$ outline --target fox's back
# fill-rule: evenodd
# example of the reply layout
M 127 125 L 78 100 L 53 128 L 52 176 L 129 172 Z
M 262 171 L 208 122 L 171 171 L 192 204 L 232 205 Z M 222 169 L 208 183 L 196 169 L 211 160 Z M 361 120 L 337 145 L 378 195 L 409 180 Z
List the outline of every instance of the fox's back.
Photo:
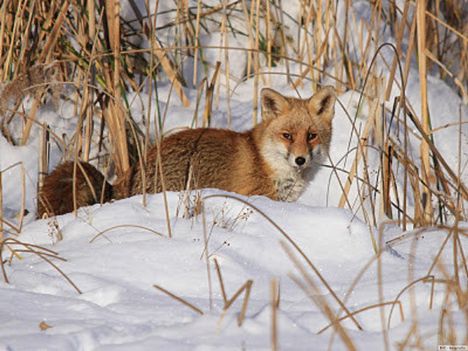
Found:
M 163 184 L 160 177 L 162 172 L 165 190 L 179 191 L 184 189 L 217 188 L 244 194 L 259 194 L 272 191 L 273 184 L 268 181 L 268 176 L 259 156 L 258 150 L 250 133 L 240 133 L 230 130 L 206 128 L 195 129 L 182 131 L 164 138 L 160 145 L 160 150 L 157 145 L 149 150 L 144 168 L 136 167 L 127 181 L 130 192 L 124 196 L 142 193 L 143 189 L 149 193 L 159 192 L 163 190 Z M 157 168 L 161 163 L 161 170 Z

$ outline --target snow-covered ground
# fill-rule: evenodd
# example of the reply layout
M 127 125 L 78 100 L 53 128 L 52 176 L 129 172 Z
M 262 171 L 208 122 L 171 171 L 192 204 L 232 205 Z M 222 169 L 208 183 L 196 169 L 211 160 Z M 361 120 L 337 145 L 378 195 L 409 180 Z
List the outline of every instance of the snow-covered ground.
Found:
M 336 208 L 342 192 L 336 175 L 330 168 L 320 167 L 297 203 L 275 202 L 263 197 L 247 198 L 213 189 L 192 193 L 188 204 L 179 193 L 148 195 L 146 208 L 140 196 L 80 209 L 76 216 L 69 214 L 46 220 L 34 220 L 40 132 L 34 126 L 29 144 L 14 147 L 0 134 L 0 167 L 2 178 L 4 216 L 11 223 L 18 223 L 17 213 L 25 206 L 29 211 L 18 236 L 12 230 L 5 236 L 54 251 L 67 261 L 50 258 L 81 293 L 57 270 L 43 259 L 50 256 L 19 252 L 3 265 L 10 284 L 0 280 L 0 350 L 46 350 L 259 350 L 272 348 L 272 280 L 279 284 L 279 304 L 276 311 L 278 345 L 281 350 L 343 350 L 348 348 L 334 327 L 321 330 L 331 323 L 323 309 L 326 304 L 337 317 L 346 316 L 338 300 L 352 313 L 371 306 L 355 315 L 355 323 L 347 317 L 341 324 L 357 350 L 398 349 L 398 344 L 419 345 L 428 350 L 437 350 L 440 335 L 448 332 L 447 325 L 451 326 L 458 344 L 467 344 L 466 313 L 458 310 L 454 295 L 441 280 L 449 279 L 457 267 L 461 286 L 467 286 L 466 273 L 458 252 L 468 250 L 466 234 L 468 223 L 461 223 L 456 250 L 453 246 L 455 235 L 447 228 L 429 228 L 402 233 L 399 228 L 380 217 L 381 231 L 365 223 L 362 212 Z M 459 113 L 466 120 L 467 108 L 447 84 L 435 77 L 428 77 L 429 106 L 434 128 L 450 125 L 434 135 L 438 147 L 454 170 L 461 164 L 462 178 L 466 184 L 467 124 L 458 127 Z M 368 105 L 356 112 L 360 93 L 349 91 L 338 97 L 342 105 L 337 104 L 330 160 L 338 167 L 350 170 L 352 158 L 344 163 L 343 156 L 348 152 L 352 117 L 356 116 L 361 129 L 369 115 Z M 215 127 L 227 127 L 230 113 L 233 129 L 242 130 L 251 127 L 253 78 L 237 85 L 229 100 L 222 88 L 211 119 Z M 58 135 L 75 130 L 76 126 L 73 103 L 63 100 L 59 104 L 42 106 L 36 119 L 48 123 Z M 191 105 L 184 109 L 174 93 L 169 102 L 165 130 L 190 125 L 196 108 L 197 90 L 186 88 Z M 245 290 L 226 311 L 215 261 L 219 264 L 227 300 L 248 281 L 253 281 L 249 296 L 245 300 Z M 419 110 L 420 98 L 417 70 L 411 69 L 407 86 L 407 96 L 415 110 Z M 287 70 L 280 64 L 269 77 L 270 85 L 287 95 L 295 95 L 284 76 L 273 74 Z M 143 113 L 150 97 L 140 92 L 131 102 L 131 112 L 135 119 Z M 246 63 L 244 53 L 232 51 L 230 60 L 233 71 L 240 72 Z M 162 111 L 172 90 L 170 83 L 161 82 L 158 93 Z M 183 216 L 185 210 L 192 214 L 197 197 L 203 199 L 203 214 Z M 153 286 L 167 290 L 197 307 L 203 315 Z M 51 148 L 51 166 L 55 166 L 62 157 L 56 146 Z M 205 37 L 207 45 L 219 45 L 219 36 Z M 304 97 L 313 94 L 306 87 L 297 91 Z M 9 260 L 11 251 L 3 246 L 3 260 Z M 379 166 L 377 153 L 376 162 L 369 165 L 371 174 Z M 300 66 L 292 64 L 287 68 L 292 72 L 300 72 Z M 358 188 L 349 192 L 352 202 L 357 196 Z M 372 242 L 383 248 L 377 256 Z M 462 132 L 461 160 L 457 149 Z M 439 322 L 445 312 L 445 323 L 442 331 Z M 411 145 L 416 151 L 419 146 L 415 137 Z M 342 184 L 347 175 L 338 173 Z M 245 318 L 240 317 L 246 300 Z M 24 100 L 25 109 L 30 108 L 30 101 Z M 18 250 L 23 246 L 9 244 Z
M 54 261 L 83 293 L 78 293 L 59 273 L 37 256 L 24 254 L 7 269 L 10 284 L 0 284 L 0 345 L 12 350 L 43 349 L 63 350 L 168 349 L 172 350 L 251 349 L 269 349 L 271 333 L 271 279 L 278 279 L 280 287 L 280 302 L 277 315 L 279 345 L 286 350 L 327 350 L 333 332 L 331 328 L 317 335 L 329 322 L 314 302 L 315 298 L 324 298 L 335 312 L 339 306 L 309 267 L 305 268 L 319 289 L 309 296 L 290 279 L 291 274 L 303 281 L 300 272 L 281 246 L 283 241 L 295 257 L 300 257 L 283 235 L 263 216 L 234 199 L 210 198 L 205 201 L 207 246 L 210 276 L 207 270 L 203 221 L 201 216 L 189 219 L 175 218 L 174 213 L 181 204 L 179 194 L 168 193 L 172 238 L 168 238 L 162 194 L 150 196 L 148 206 L 143 207 L 139 196 L 104 205 L 80 209 L 77 219 L 71 214 L 56 218 L 64 239 L 54 245 L 56 231 L 49 220 L 35 221 L 24 228 L 19 239 L 25 242 L 39 244 L 58 252 L 67 262 Z M 276 202 L 260 197 L 248 199 L 277 223 L 303 251 L 351 312 L 382 301 L 392 302 L 409 282 L 427 275 L 434 256 L 448 232 L 440 230 L 427 231 L 423 239 L 412 236 L 394 246 L 394 251 L 384 251 L 381 256 L 383 296 L 379 298 L 377 264 L 375 259 L 356 283 L 355 278 L 374 257 L 368 227 L 345 210 Z M 430 309 L 431 285 L 429 281 L 418 283 L 413 291 L 403 293 L 399 300 L 405 313 L 403 322 L 397 305 L 391 316 L 389 333 L 390 345 L 403 340 L 412 327 L 412 307 L 418 311 L 418 332 L 428 350 L 437 346 L 438 320 L 446 292 L 436 284 L 432 310 Z M 381 311 L 376 308 L 356 315 L 362 331 L 349 321 L 343 323 L 358 349 L 383 349 Z M 224 314 L 222 295 L 214 264 L 215 257 L 219 264 L 228 300 L 248 280 L 254 281 L 242 327 L 237 320 L 243 301 L 243 293 Z M 153 287 L 154 283 L 183 298 L 203 311 L 201 315 Z M 439 262 L 448 270 L 452 269 L 452 243 L 450 239 Z M 452 313 L 455 328 L 464 328 L 463 311 Z M 340 337 L 336 336 L 332 350 L 344 349 Z M 384 329 L 388 329 L 389 305 L 384 308 Z M 202 195 L 219 194 L 219 191 L 204 191 Z M 50 328 L 40 330 L 41 322 Z M 299 259 L 300 266 L 305 267 L 305 260 Z

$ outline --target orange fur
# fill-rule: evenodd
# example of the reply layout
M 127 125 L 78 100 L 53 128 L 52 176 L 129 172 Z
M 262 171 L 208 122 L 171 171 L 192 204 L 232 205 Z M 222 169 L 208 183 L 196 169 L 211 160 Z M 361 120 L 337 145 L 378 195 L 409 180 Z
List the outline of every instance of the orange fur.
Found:
M 44 183 L 38 194 L 38 216 L 41 217 L 45 214 L 52 215 L 58 215 L 70 212 L 75 208 L 74 203 L 74 191 L 76 198 L 76 208 L 90 205 L 101 202 L 106 202 L 112 200 L 112 187 L 98 170 L 88 163 L 84 162 L 77 163 L 76 168 L 76 175 L 74 169 L 74 162 L 70 161 L 60 165 L 49 175 L 45 178 Z
M 285 97 L 271 89 L 263 89 L 262 94 L 262 110 L 263 122 L 251 130 L 243 133 L 228 130 L 207 128 L 185 130 L 164 138 L 159 148 L 155 146 L 149 150 L 144 167 L 134 166 L 114 185 L 112 193 L 115 198 L 123 198 L 144 192 L 151 193 L 161 192 L 164 184 L 167 191 L 178 191 L 186 189 L 217 188 L 245 195 L 264 195 L 276 200 L 295 201 L 305 186 L 304 174 L 311 166 L 314 159 L 327 155 L 331 137 L 331 123 L 334 113 L 335 94 L 333 88 L 324 88 L 308 99 L 300 99 Z M 69 193 L 71 182 L 62 182 L 70 177 L 70 162 L 61 166 L 46 178 L 40 197 L 43 203 L 49 203 L 49 211 L 58 214 L 73 211 L 73 203 L 68 196 L 63 196 L 64 191 Z M 76 182 L 80 200 L 78 206 L 93 204 L 94 196 L 90 196 L 90 187 L 84 184 L 83 175 Z M 86 172 L 91 173 L 95 189 L 101 189 L 105 178 L 96 176 L 97 171 L 88 164 L 84 163 Z M 45 208 L 38 205 L 38 214 L 43 215 Z M 163 176 L 163 184 L 161 180 L 161 172 Z

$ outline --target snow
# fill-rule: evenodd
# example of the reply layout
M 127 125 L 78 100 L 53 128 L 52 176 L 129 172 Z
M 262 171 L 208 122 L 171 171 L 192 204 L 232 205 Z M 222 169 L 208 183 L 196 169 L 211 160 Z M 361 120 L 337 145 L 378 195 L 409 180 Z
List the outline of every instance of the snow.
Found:
M 146 207 L 140 196 L 79 209 L 77 215 L 69 214 L 50 219 L 34 220 L 35 209 L 40 129 L 34 125 L 29 143 L 23 146 L 13 146 L 0 134 L 0 167 L 2 179 L 4 217 L 11 223 L 18 225 L 18 214 L 24 206 L 29 212 L 17 237 L 6 224 L 7 237 L 55 251 L 67 261 L 51 260 L 79 288 L 81 294 L 52 266 L 38 255 L 20 252 L 4 265 L 9 282 L 0 281 L 0 350 L 140 350 L 144 349 L 193 350 L 271 350 L 272 307 L 271 282 L 276 278 L 280 286 L 280 302 L 277 313 L 279 347 L 283 350 L 346 350 L 345 344 L 331 327 L 319 334 L 330 322 L 316 302 L 323 298 L 335 314 L 346 316 L 335 298 L 297 249 L 301 250 L 337 296 L 351 312 L 399 297 L 404 316 L 396 304 L 388 323 L 391 305 L 374 308 L 355 315 L 362 331 L 349 318 L 341 323 L 359 351 L 384 349 L 386 335 L 392 350 L 417 326 L 410 338 L 418 338 L 426 349 L 436 349 L 442 310 L 447 308 L 459 342 L 467 339 L 465 313 L 458 310 L 453 294 L 448 294 L 445 284 L 435 282 L 433 294 L 431 276 L 447 280 L 454 272 L 454 235 L 450 228 L 414 229 L 404 233 L 382 215 L 377 221 L 383 228 L 382 232 L 365 222 L 361 212 L 337 208 L 346 173 L 335 174 L 330 168 L 322 167 L 311 178 L 306 190 L 297 203 L 276 202 L 263 197 L 248 198 L 214 189 L 206 189 L 190 195 L 203 197 L 203 213 L 184 217 L 185 204 L 180 193 L 148 195 Z M 235 75 L 229 83 L 222 73 L 220 93 L 212 117 L 214 127 L 227 127 L 232 115 L 231 129 L 244 130 L 251 126 L 253 101 L 253 78 L 241 82 Z M 357 116 L 357 129 L 362 130 L 370 113 L 367 103 L 358 111 L 359 92 L 349 91 L 338 97 L 344 108 L 337 103 L 330 162 L 346 170 L 350 170 L 352 158 L 345 161 L 353 117 Z M 458 122 L 460 115 L 466 119 L 467 107 L 446 83 L 434 77 L 428 77 L 429 112 L 434 118 L 434 128 Z M 197 96 L 196 88 L 185 89 L 191 105 L 184 109 L 166 81 L 157 87 L 161 111 L 167 110 L 164 132 L 192 125 Z M 453 170 L 461 165 L 463 181 L 467 182 L 467 123 L 442 129 L 434 134 L 437 143 Z M 60 101 L 57 108 L 49 104 L 38 110 L 37 121 L 48 124 L 57 135 L 73 132 L 76 127 L 76 114 L 70 101 Z M 253 281 L 244 322 L 238 326 L 245 290 L 226 312 L 214 259 L 219 263 L 228 300 L 248 280 Z M 129 93 L 132 117 L 143 127 L 143 115 L 153 117 L 156 95 Z M 265 83 L 288 95 L 295 94 L 286 81 L 284 64 L 264 73 Z M 416 71 L 410 71 L 406 95 L 416 112 L 420 107 L 419 82 Z M 232 70 L 242 76 L 246 63 L 245 52 L 230 51 L 228 56 Z M 160 286 L 201 309 L 203 316 L 153 286 Z M 216 61 L 225 59 L 224 52 L 210 49 L 205 58 L 211 63 L 208 78 Z M 64 150 L 54 143 L 51 152 L 51 168 L 61 161 Z M 224 39 L 218 31 L 202 37 L 205 44 L 216 46 Z M 285 18 L 291 31 L 299 14 L 297 2 L 291 2 L 291 16 Z M 356 6 L 358 22 L 369 16 L 367 2 L 358 2 Z M 228 37 L 231 46 L 247 46 L 246 38 Z M 467 237 L 460 234 L 457 249 L 467 251 Z M 184 73 L 192 78 L 193 63 L 187 60 Z M 290 73 L 301 73 L 300 64 L 290 63 Z M 122 15 L 133 18 L 128 4 L 123 4 Z M 301 97 L 311 96 L 309 88 L 298 87 Z M 349 200 L 354 203 L 359 189 L 352 187 Z M 410 140 L 411 151 L 419 147 L 417 136 Z M 172 14 L 168 13 L 158 24 L 170 23 Z M 3 259 L 9 259 L 10 250 L 3 246 Z M 460 286 L 466 286 L 466 274 L 460 274 Z M 305 282 L 309 278 L 319 290 L 314 290 Z M 405 290 L 409 284 L 425 276 L 410 289 Z M 172 34 L 167 31 L 162 38 L 169 41 Z M 307 293 L 294 281 L 305 283 Z M 468 223 L 459 223 L 459 228 L 467 230 Z M 377 256 L 374 244 L 383 249 Z M 461 155 L 455 153 L 461 140 Z M 148 129 L 154 135 L 154 121 Z M 153 111 L 146 110 L 151 99 Z M 440 255 L 434 268 L 433 263 L 440 250 Z M 17 184 L 24 178 L 24 189 Z M 25 110 L 31 101 L 24 99 Z M 227 82 L 233 91 L 227 94 Z M 8 244 L 18 250 L 20 245 Z
M 79 294 L 48 264 L 35 255 L 25 254 L 6 269 L 11 284 L 0 283 L 0 339 L 4 345 L 16 350 L 29 349 L 32 344 L 58 350 L 93 349 L 100 350 L 157 348 L 166 347 L 179 350 L 192 349 L 269 349 L 271 327 L 270 280 L 277 277 L 281 286 L 281 298 L 278 316 L 279 341 L 283 349 L 309 349 L 312 342 L 316 350 L 326 350 L 332 330 L 316 335 L 329 322 L 309 298 L 289 277 L 290 273 L 301 276 L 281 245 L 286 240 L 272 224 L 255 210 L 248 211 L 243 204 L 232 198 L 209 198 L 204 203 L 209 236 L 208 245 L 212 294 L 210 290 L 204 253 L 205 245 L 202 217 L 176 218 L 173 211 L 180 205 L 179 193 L 167 193 L 173 238 L 168 238 L 162 194 L 150 195 L 147 207 L 143 207 L 140 196 L 79 210 L 76 219 L 71 213 L 56 218 L 64 239 L 55 243 L 50 219 L 34 221 L 24 228 L 19 238 L 23 242 L 37 244 L 59 252 L 68 262 L 56 262 L 83 293 Z M 341 299 L 347 299 L 346 307 L 356 310 L 379 301 L 376 263 L 371 265 L 352 291 L 348 291 L 360 271 L 374 256 L 369 235 L 377 234 L 346 210 L 276 202 L 260 196 L 248 200 L 278 224 L 303 251 Z M 392 301 L 408 282 L 426 275 L 436 252 L 447 234 L 445 230 L 435 229 L 417 237 L 412 234 L 382 254 L 384 301 Z M 428 348 L 436 344 L 437 321 L 446 291 L 436 285 L 433 310 L 429 310 L 430 283 L 420 283 L 413 292 L 419 313 L 421 333 L 431 335 L 424 341 Z M 344 324 L 357 346 L 383 348 L 379 309 L 360 314 L 358 319 L 365 331 L 359 333 L 350 321 Z M 223 314 L 223 301 L 213 262 L 214 257 L 219 261 L 228 298 L 250 278 L 253 284 L 244 324 L 238 328 L 237 317 L 240 312 L 243 295 Z M 393 311 L 390 333 L 391 341 L 401 340 L 410 328 L 411 293 L 407 292 L 400 298 L 407 319 L 401 324 L 398 308 Z M 154 288 L 154 283 L 199 307 L 205 314 L 201 316 Z M 450 239 L 440 259 L 445 268 L 451 269 L 453 247 Z M 338 311 L 338 305 L 313 275 L 314 280 L 320 287 L 320 294 Z M 464 326 L 462 311 L 453 313 L 456 325 Z M 221 193 L 216 190 L 203 190 L 202 197 Z M 334 349 L 343 349 L 341 341 L 335 336 Z M 41 321 L 51 327 L 41 332 L 39 327 Z M 391 309 L 385 308 L 387 319 Z M 467 238 L 461 238 L 465 247 Z

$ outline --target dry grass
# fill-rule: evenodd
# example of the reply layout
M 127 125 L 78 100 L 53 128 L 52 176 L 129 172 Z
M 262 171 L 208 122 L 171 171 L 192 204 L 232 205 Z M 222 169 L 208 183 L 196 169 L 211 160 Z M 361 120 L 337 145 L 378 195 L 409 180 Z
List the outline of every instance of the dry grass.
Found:
M 155 284 L 153 287 L 164 293 L 172 298 L 177 301 L 183 304 L 191 309 L 197 313 L 201 315 L 205 314 L 204 313 L 201 309 L 195 306 L 184 299 L 161 287 Z
M 11 264 L 14 258 L 21 259 L 21 254 L 26 253 L 35 255 L 50 265 L 73 287 L 78 294 L 82 293 L 80 289 L 76 285 L 52 260 L 66 261 L 66 259 L 62 258 L 58 253 L 49 249 L 40 246 L 22 242 L 13 238 L 5 238 L 0 243 L 0 265 L 2 272 L 4 281 L 9 284 L 9 280 L 5 268 L 5 263 Z M 9 259 L 4 261 L 5 250 L 9 250 L 10 254 Z
M 147 149 L 162 138 L 167 111 L 159 111 L 158 85 L 163 81 L 171 82 L 173 95 L 167 99 L 177 99 L 186 107 L 190 104 L 185 88 L 192 85 L 197 89 L 194 126 L 200 119 L 205 127 L 212 123 L 212 113 L 223 89 L 227 90 L 229 125 L 233 117 L 230 104 L 230 95 L 236 88 L 229 79 L 240 75 L 230 69 L 229 52 L 243 50 L 247 57 L 247 70 L 240 80 L 253 78 L 255 100 L 262 84 L 268 84 L 270 76 L 263 73 L 278 65 L 285 65 L 284 77 L 292 89 L 303 86 L 313 91 L 324 81 L 334 84 L 340 93 L 353 88 L 361 93 L 357 114 L 348 116 L 353 125 L 347 153 L 339 164 L 334 164 L 334 176 L 346 172 L 346 180 L 340 182 L 342 196 L 339 203 L 329 205 L 347 208 L 366 221 L 373 231 L 387 218 L 403 230 L 451 225 L 447 231 L 447 237 L 424 280 L 408 279 L 408 291 L 415 284 L 433 283 L 445 285 L 447 308 L 441 309 L 439 339 L 441 344 L 454 342 L 454 331 L 450 330 L 451 310 L 467 308 L 467 289 L 461 282 L 468 276 L 465 253 L 460 243 L 460 236 L 467 236 L 457 223 L 468 220 L 465 205 L 468 200 L 468 190 L 461 177 L 466 165 L 459 163 L 455 170 L 445 159 L 434 139 L 434 134 L 449 126 L 432 129 L 434 116 L 429 115 L 426 74 L 434 72 L 468 102 L 468 16 L 464 0 L 404 2 L 403 9 L 391 0 L 385 8 L 380 1 L 370 2 L 371 19 L 363 25 L 351 10 L 352 1 L 345 2 L 342 9 L 347 14 L 344 23 L 336 23 L 337 1 L 301 1 L 300 16 L 292 19 L 285 10 L 285 1 L 223 1 L 217 6 L 209 7 L 200 1 L 192 8 L 187 1 L 175 1 L 173 20 L 162 23 L 162 1 L 156 1 L 156 8 L 142 12 L 134 0 L 128 0 L 136 20 L 126 21 L 119 17 L 120 1 L 46 1 L 8 0 L 0 3 L 0 106 L 1 132 L 12 145 L 27 144 L 35 128 L 42 129 L 39 182 L 47 169 L 50 144 L 57 143 L 67 158 L 93 160 L 103 169 L 111 169 L 118 176 L 133 164 L 145 162 Z M 403 319 L 399 297 L 406 292 L 406 288 L 392 301 L 385 301 L 351 312 L 328 285 L 313 264 L 281 228 L 276 227 L 296 251 L 284 247 L 300 272 L 294 279 L 309 296 L 324 288 L 342 308 L 339 312 L 333 311 L 326 300 L 314 299 L 348 349 L 356 349 L 353 340 L 339 322 L 349 318 L 361 329 L 354 315 L 366 309 L 379 308 L 387 304 L 398 305 Z M 78 127 L 74 134 L 63 137 L 35 119 L 40 107 L 59 98 L 74 104 Z M 2 174 L 7 170 L 0 170 L 0 253 L 17 245 L 45 260 L 60 259 L 56 253 L 4 238 L 3 231 L 20 233 L 24 206 L 17 225 L 4 218 L 2 211 Z M 418 62 L 422 105 L 417 111 L 404 96 L 412 58 Z M 131 114 L 129 103 L 133 91 L 139 97 L 142 91 L 157 97 L 156 103 L 148 97 L 142 128 Z M 448 240 L 453 240 L 455 272 L 450 272 L 437 261 Z M 222 40 L 219 46 L 202 45 L 201 38 L 214 22 L 219 25 Z M 189 217 L 203 212 L 203 199 L 191 200 L 187 194 L 183 199 L 184 215 Z M 395 39 L 392 58 L 383 53 L 391 45 L 382 43 L 380 25 L 389 27 Z M 406 350 L 411 342 L 420 345 L 417 323 L 398 347 Z M 380 262 L 383 246 L 372 237 L 375 255 L 355 280 L 355 284 L 374 261 Z M 272 349 L 278 348 L 276 306 L 272 304 Z M 245 290 L 243 320 L 251 286 L 250 279 L 237 291 L 232 300 Z M 375 175 L 368 170 L 375 150 L 380 154 L 380 165 Z M 363 127 L 359 127 L 357 115 L 365 104 L 369 107 L 368 117 Z M 193 59 L 193 76 L 184 77 L 182 68 L 187 58 Z M 237 36 L 249 44 L 245 49 L 230 47 L 230 39 Z M 211 66 L 204 58 L 208 52 L 217 52 L 221 62 Z M 420 140 L 419 152 L 414 156 L 409 153 L 409 139 Z M 459 115 L 459 160 L 463 152 L 461 128 L 467 117 Z M 228 304 L 219 264 L 215 261 L 225 303 Z M 392 317 L 382 313 L 382 329 L 387 330 Z M 165 199 L 168 237 L 172 235 L 168 205 Z M 290 68 L 293 63 L 301 65 L 301 74 L 293 74 Z M 27 96 L 32 99 L 31 107 L 25 110 L 21 102 Z M 258 123 L 260 118 L 256 106 L 252 113 L 252 124 Z M 298 30 L 294 34 L 285 26 L 296 21 Z M 174 40 L 168 43 L 161 39 L 168 30 Z M 272 300 L 276 299 L 276 283 L 272 281 Z M 394 100 L 390 101 L 392 89 L 399 92 Z M 210 259 L 205 249 L 207 268 L 210 273 Z M 443 277 L 433 278 L 436 266 Z M 457 306 L 447 306 L 454 295 Z M 307 262 L 307 267 L 298 261 L 297 254 Z M 199 313 L 200 309 L 181 301 Z M 154 286 L 165 293 L 177 298 L 162 288 Z M 352 195 L 352 189 L 357 189 L 357 196 Z M 19 186 L 24 189 L 24 178 Z

